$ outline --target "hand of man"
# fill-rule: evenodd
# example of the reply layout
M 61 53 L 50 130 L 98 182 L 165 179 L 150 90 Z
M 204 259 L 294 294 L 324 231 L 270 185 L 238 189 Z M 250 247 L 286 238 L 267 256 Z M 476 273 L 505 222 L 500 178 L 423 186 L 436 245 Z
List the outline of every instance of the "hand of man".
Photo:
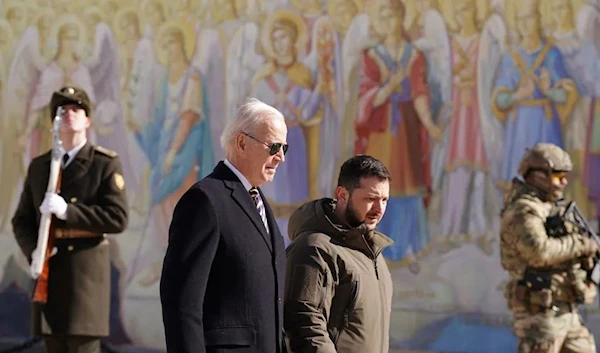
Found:
M 584 246 L 586 250 L 586 255 L 591 256 L 595 255 L 599 250 L 598 243 L 594 240 L 589 237 L 585 236 L 586 237 L 583 237 Z
M 38 278 L 41 273 L 38 273 L 36 269 L 42 260 L 41 257 L 41 253 L 37 247 L 32 253 L 31 257 L 32 259 L 30 267 L 30 272 L 31 276 L 35 279 Z M 57 248 L 55 246 L 50 253 L 50 257 L 54 256 L 57 252 Z
M 55 193 L 46 193 L 45 197 L 39 209 L 42 214 L 46 214 L 50 213 L 54 214 L 58 218 L 62 220 L 66 220 L 67 203 L 62 197 Z

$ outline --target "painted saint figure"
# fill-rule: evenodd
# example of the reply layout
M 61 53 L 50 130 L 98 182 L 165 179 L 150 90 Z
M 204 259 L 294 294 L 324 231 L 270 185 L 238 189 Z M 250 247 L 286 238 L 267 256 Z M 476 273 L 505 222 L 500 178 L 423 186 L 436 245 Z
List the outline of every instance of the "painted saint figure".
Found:
M 401 0 L 393 0 L 384 2 L 375 2 L 370 8 L 371 23 L 373 28 L 382 39 L 363 52 L 357 123 L 357 138 L 355 150 L 356 154 L 368 154 L 382 161 L 388 168 L 392 176 L 387 211 L 378 227 L 379 230 L 393 239 L 395 244 L 385 249 L 384 254 L 389 260 L 412 264 L 418 268 L 415 261 L 426 252 L 429 241 L 429 233 L 426 215 L 426 199 L 429 195 L 431 188 L 430 161 L 429 163 L 430 138 L 439 139 L 443 132 L 433 123 L 429 103 L 429 90 L 426 77 L 427 67 L 424 55 L 411 44 L 406 38 L 403 27 L 405 8 Z

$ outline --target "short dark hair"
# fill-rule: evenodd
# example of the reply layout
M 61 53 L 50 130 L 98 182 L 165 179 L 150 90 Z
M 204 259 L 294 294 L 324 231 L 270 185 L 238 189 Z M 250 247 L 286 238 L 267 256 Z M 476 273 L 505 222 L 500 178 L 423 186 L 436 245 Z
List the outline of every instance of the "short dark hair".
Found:
M 355 189 L 360 187 L 361 179 L 375 177 L 382 181 L 386 180 L 391 181 L 391 176 L 388 170 L 384 164 L 376 158 L 366 155 L 357 155 L 345 161 L 341 167 L 338 179 L 338 186 L 342 186 L 351 192 Z

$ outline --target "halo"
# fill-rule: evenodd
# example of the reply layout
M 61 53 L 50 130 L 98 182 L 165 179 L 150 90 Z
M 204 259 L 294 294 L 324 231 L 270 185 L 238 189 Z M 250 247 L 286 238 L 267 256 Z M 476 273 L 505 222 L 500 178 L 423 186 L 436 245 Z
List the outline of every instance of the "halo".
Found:
M 167 53 L 161 45 L 160 40 L 167 32 L 174 31 L 179 31 L 183 34 L 184 48 L 187 59 L 191 60 L 194 53 L 196 42 L 195 31 L 193 27 L 183 22 L 168 21 L 160 26 L 160 27 L 155 38 L 154 47 L 158 62 L 163 66 L 167 66 Z
M 86 16 L 96 16 L 99 18 L 99 22 L 103 22 L 105 17 L 103 12 L 99 7 L 95 6 L 89 6 L 91 7 L 87 7 L 83 12 L 83 15 Z
M 118 42 L 122 42 L 124 40 L 125 36 L 121 28 L 121 22 L 126 16 L 131 15 L 137 17 L 138 23 L 138 30 L 141 34 L 142 30 L 141 29 L 141 19 L 136 9 L 132 7 L 127 7 L 118 10 L 115 16 L 114 22 L 112 27 L 116 38 Z
M 449 31 L 457 32 L 460 26 L 457 22 L 456 17 L 457 12 L 461 10 L 466 7 L 472 7 L 475 11 L 475 19 L 477 22 L 482 21 L 485 16 L 486 15 L 481 13 L 485 11 L 485 7 L 482 5 L 480 0 L 453 0 L 452 2 L 446 1 L 440 3 L 440 10 L 448 27 Z
M 149 5 L 151 5 L 159 8 L 165 20 L 167 19 L 169 14 L 168 9 L 165 4 L 165 1 L 161 0 L 141 0 L 139 6 L 140 14 L 140 18 L 142 27 L 145 27 L 149 22 L 147 15 L 147 9 Z
M 335 16 L 337 7 L 342 4 L 351 4 L 356 10 L 356 14 L 359 14 L 363 12 L 362 5 L 360 0 L 349 0 L 351 1 L 343 0 L 331 0 L 327 2 L 327 7 L 326 9 L 329 16 Z
M 538 0 L 509 0 L 506 5 L 506 14 L 505 18 L 510 28 L 515 29 L 517 28 L 516 21 L 518 13 L 522 12 L 526 9 L 531 6 L 535 6 L 536 7 L 540 17 L 540 23 L 543 25 L 541 16 L 543 16 L 543 10 L 540 3 L 547 3 L 547 0 L 545 0 L 542 2 Z
M 54 23 L 50 26 L 50 32 L 49 41 L 51 50 L 50 57 L 55 57 L 58 53 L 58 37 L 60 28 L 66 25 L 73 25 L 77 27 L 77 31 L 79 35 L 79 41 L 76 47 L 77 54 L 81 57 L 84 53 L 85 45 L 87 41 L 87 35 L 85 26 L 78 16 L 74 14 L 65 14 L 59 16 Z
M 552 15 L 553 13 L 553 1 L 548 0 L 540 3 L 541 21 L 544 30 L 551 29 L 555 28 L 555 20 Z M 579 9 L 585 0 L 562 0 L 566 3 L 571 7 L 573 19 L 576 23 L 576 17 Z
M 281 8 L 272 12 L 270 16 L 266 19 L 261 36 L 261 43 L 266 56 L 270 58 L 275 58 L 276 56 L 273 49 L 271 39 L 271 33 L 275 24 L 276 23 L 283 20 L 291 22 L 296 27 L 298 35 L 295 45 L 298 55 L 303 54 L 307 43 L 307 29 L 303 18 L 292 9 Z
M 51 8 L 39 8 L 37 9 L 36 10 L 36 14 L 34 18 L 33 23 L 37 25 L 41 18 L 45 16 L 51 16 L 51 17 L 55 16 L 55 11 Z

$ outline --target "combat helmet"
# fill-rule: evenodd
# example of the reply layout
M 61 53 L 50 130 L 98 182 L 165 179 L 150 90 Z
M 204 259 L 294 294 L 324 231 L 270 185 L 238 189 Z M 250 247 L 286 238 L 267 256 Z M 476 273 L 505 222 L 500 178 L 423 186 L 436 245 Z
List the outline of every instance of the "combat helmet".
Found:
M 530 171 L 534 171 L 536 170 L 543 171 L 549 174 L 553 172 L 570 172 L 573 168 L 572 162 L 568 153 L 558 146 L 550 143 L 538 143 L 526 151 L 519 164 L 518 170 L 518 174 L 525 178 Z

